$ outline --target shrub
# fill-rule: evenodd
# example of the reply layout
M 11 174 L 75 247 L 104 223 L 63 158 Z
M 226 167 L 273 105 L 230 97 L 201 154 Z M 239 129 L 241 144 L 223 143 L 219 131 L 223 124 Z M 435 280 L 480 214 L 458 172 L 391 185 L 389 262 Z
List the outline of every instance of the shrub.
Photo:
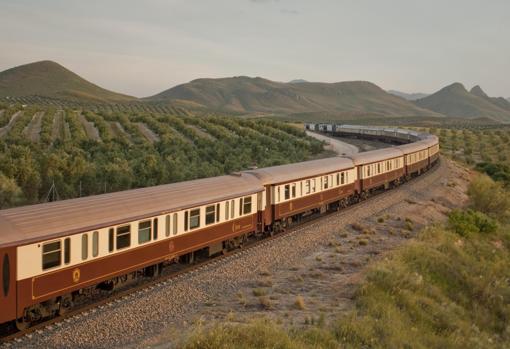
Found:
M 488 234 L 492 233 L 496 230 L 498 226 L 496 221 L 481 212 L 477 212 L 469 209 L 467 210 L 455 210 L 450 213 L 449 218 L 449 226 L 453 231 L 462 236 L 468 236 L 474 234 L 481 233 Z
M 486 175 L 481 175 L 472 180 L 468 188 L 468 193 L 470 200 L 470 207 L 475 210 L 482 212 L 496 219 L 507 220 L 509 215 L 510 207 L 510 198 L 507 192 L 505 191 L 500 183 L 495 182 Z

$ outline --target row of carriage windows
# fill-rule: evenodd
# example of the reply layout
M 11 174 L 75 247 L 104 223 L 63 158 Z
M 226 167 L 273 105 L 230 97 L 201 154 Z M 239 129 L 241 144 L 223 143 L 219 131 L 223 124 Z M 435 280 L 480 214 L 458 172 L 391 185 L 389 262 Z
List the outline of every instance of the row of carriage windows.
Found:
M 380 174 L 394 170 L 400 168 L 400 161 L 402 161 L 398 158 L 393 160 L 389 160 L 377 163 L 364 166 L 366 178 L 371 176 Z
M 321 178 L 317 178 L 309 179 L 304 181 L 298 182 L 301 190 L 301 195 L 307 195 L 316 192 L 316 180 L 322 181 L 322 185 L 323 189 L 331 188 L 335 186 L 334 179 L 336 179 L 336 185 L 343 185 L 348 183 L 348 172 L 341 172 L 333 175 L 326 175 Z M 293 183 L 284 185 L 283 190 L 283 196 L 284 200 L 288 200 L 292 198 L 296 198 L 297 194 L 296 187 L 297 189 L 297 183 Z M 280 187 L 277 188 L 278 196 L 279 202 L 281 198 L 280 191 Z
M 62 265 L 62 256 L 64 264 L 69 264 L 71 255 L 71 239 L 66 237 L 63 241 L 63 247 L 61 240 L 45 243 L 42 247 L 42 266 L 43 270 L 49 269 Z M 130 247 L 131 243 L 131 225 L 126 225 L 108 229 L 108 252 L 111 253 L 116 250 L 121 250 Z M 151 220 L 142 221 L 138 223 L 138 244 L 141 245 L 158 239 L 158 217 Z M 184 230 L 186 231 L 196 229 L 200 227 L 200 209 L 185 211 Z M 220 221 L 220 204 L 215 204 L 205 207 L 205 226 L 210 225 Z M 165 216 L 165 236 L 177 235 L 178 231 L 178 217 L 177 213 Z M 239 216 L 252 213 L 252 197 L 248 196 L 240 199 L 239 212 Z M 83 262 L 89 258 L 89 234 L 82 234 L 81 239 L 81 258 Z M 92 234 L 92 244 L 91 254 L 93 258 L 99 256 L 99 232 L 95 230 Z M 235 200 L 226 201 L 225 208 L 225 221 L 235 217 Z

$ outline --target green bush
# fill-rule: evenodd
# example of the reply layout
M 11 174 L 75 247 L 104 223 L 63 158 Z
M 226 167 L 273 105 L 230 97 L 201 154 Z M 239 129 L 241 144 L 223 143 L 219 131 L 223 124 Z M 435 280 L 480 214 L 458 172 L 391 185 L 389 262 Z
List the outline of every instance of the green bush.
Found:
M 449 218 L 449 226 L 453 231 L 462 236 L 467 236 L 473 234 L 481 233 L 488 234 L 495 232 L 498 227 L 498 225 L 495 220 L 480 212 L 477 212 L 469 209 L 467 210 L 455 210 L 450 213 Z
M 509 218 L 510 208 L 510 196 L 504 189 L 500 183 L 494 181 L 486 175 L 480 175 L 473 179 L 468 188 L 468 193 L 470 200 L 470 207 L 475 210 L 485 213 L 493 218 L 505 221 Z

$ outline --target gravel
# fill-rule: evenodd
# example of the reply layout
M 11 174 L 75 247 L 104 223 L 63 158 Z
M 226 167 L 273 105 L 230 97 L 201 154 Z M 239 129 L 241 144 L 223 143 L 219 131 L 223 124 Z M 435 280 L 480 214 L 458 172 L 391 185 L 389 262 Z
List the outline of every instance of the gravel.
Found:
M 257 277 L 260 273 L 289 267 L 327 242 L 329 237 L 336 233 L 344 226 L 381 213 L 388 207 L 409 205 L 405 199 L 422 200 L 430 191 L 430 187 L 447 187 L 443 180 L 451 171 L 454 165 L 443 159 L 441 165 L 432 172 L 400 187 L 342 212 L 330 215 L 305 227 L 297 227 L 295 232 L 268 242 L 208 265 L 189 274 L 158 285 L 93 310 L 86 316 L 73 317 L 70 322 L 60 322 L 58 326 L 49 327 L 42 333 L 34 332 L 31 338 L 24 337 L 19 343 L 9 343 L 10 347 L 37 348 L 53 347 L 58 348 L 91 348 L 138 347 L 142 342 L 169 332 L 184 330 L 191 321 L 207 311 L 208 305 L 216 299 L 227 297 L 235 298 L 238 290 Z

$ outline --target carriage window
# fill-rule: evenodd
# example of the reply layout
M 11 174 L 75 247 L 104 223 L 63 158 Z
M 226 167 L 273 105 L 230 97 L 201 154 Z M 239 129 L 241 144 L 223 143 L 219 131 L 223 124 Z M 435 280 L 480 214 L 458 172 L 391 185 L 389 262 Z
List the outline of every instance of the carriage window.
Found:
M 116 231 L 116 249 L 121 249 L 126 248 L 130 246 L 130 227 L 131 226 L 127 225 L 126 226 L 118 227 Z
M 292 184 L 292 198 L 295 198 L 296 196 L 296 185 L 294 184 Z
M 316 180 L 315 178 L 311 180 L 311 192 L 315 192 L 316 188 Z
M 166 237 L 170 236 L 170 215 L 166 215 L 165 222 L 165 235 Z
M 382 171 L 381 170 L 381 163 L 377 163 L 377 172 L 379 175 Z
M 252 198 L 250 197 L 245 197 L 243 201 L 243 212 L 244 214 L 248 214 L 251 213 L 252 207 Z
M 109 252 L 113 252 L 114 248 L 114 230 L 115 229 L 111 228 L 109 230 Z
M 231 218 L 234 219 L 235 213 L 235 200 L 231 200 Z
M 49 269 L 61 265 L 61 241 L 56 241 L 44 244 L 43 243 L 42 254 L 42 264 L 43 270 Z
M 211 206 L 206 207 L 206 225 L 212 224 L 215 223 L 215 219 L 216 213 L 215 205 L 211 205 Z
M 328 189 L 329 180 L 329 176 L 324 176 L 324 183 L 323 181 L 324 185 L 324 189 Z
M 225 204 L 225 220 L 229 220 L 229 201 L 226 201 Z
M 66 238 L 64 241 L 64 262 L 65 264 L 69 264 L 70 262 L 70 256 L 71 252 L 70 247 L 71 249 L 71 243 L 70 238 Z
M 370 175 L 370 166 L 367 166 L 367 177 L 371 176 Z
M 341 184 L 343 185 L 345 182 L 345 174 L 343 171 L 341 174 Z
M 280 190 L 280 186 L 278 186 L 277 189 L 277 197 L 279 203 L 281 200 Z
M 220 220 L 220 206 L 219 202 L 216 206 L 216 221 L 219 222 Z
M 284 190 L 284 199 L 287 200 L 290 198 L 290 185 L 285 185 Z
M 82 237 L 82 260 L 86 260 L 88 257 L 88 236 L 87 234 L 83 234 Z
M 147 221 L 139 222 L 138 227 L 138 243 L 141 244 L 148 242 L 151 240 L 151 221 L 149 220 Z
M 340 173 L 337 173 L 336 176 L 336 185 L 343 184 L 343 181 L 341 184 L 340 179 Z M 343 177 L 343 172 L 342 175 Z
M 305 193 L 308 194 L 310 193 L 310 180 L 306 180 L 305 185 Z
M 178 231 L 178 218 L 177 213 L 174 213 L 173 216 L 173 235 L 176 235 Z
M 97 257 L 98 255 L 99 250 L 98 241 L 99 238 L 98 233 L 99 235 L 98 231 L 94 231 L 92 241 L 93 239 L 92 248 L 92 253 L 93 257 Z
M 154 218 L 153 221 L 153 240 L 157 240 L 158 238 L 158 232 L 159 232 L 158 228 L 159 218 Z
M 184 218 L 184 230 L 186 231 L 188 230 L 189 218 L 189 212 L 187 211 L 185 211 Z
M 189 221 L 190 229 L 200 228 L 200 209 L 195 209 L 190 211 L 190 217 Z

